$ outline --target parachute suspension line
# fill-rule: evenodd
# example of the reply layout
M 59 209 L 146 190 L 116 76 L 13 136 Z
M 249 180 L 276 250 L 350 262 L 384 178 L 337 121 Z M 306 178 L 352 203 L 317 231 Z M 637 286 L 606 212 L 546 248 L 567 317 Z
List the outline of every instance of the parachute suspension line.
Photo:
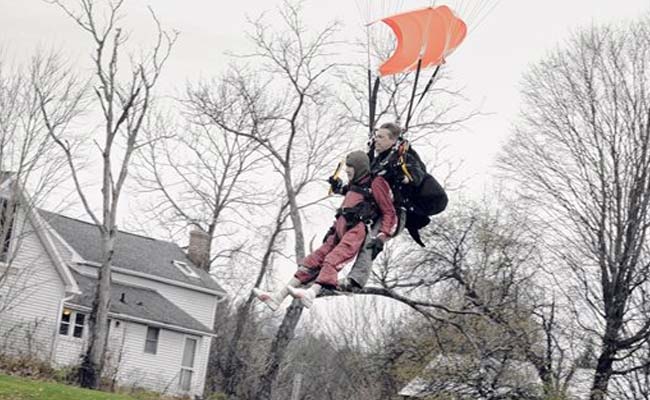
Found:
M 433 83 L 438 73 L 441 68 L 441 65 L 438 65 L 435 69 L 431 77 L 427 83 L 419 97 L 418 101 L 415 105 L 413 110 L 413 114 L 415 111 L 422 101 L 426 94 L 432 86 Z
M 422 61 L 425 51 L 428 47 L 429 38 L 427 34 L 429 31 L 432 21 L 432 15 L 428 14 L 427 20 L 424 31 L 425 35 L 422 39 L 422 47 L 420 50 L 420 55 L 417 62 L 416 73 L 411 96 L 405 124 L 403 131 L 403 134 L 407 132 L 411 120 L 417 106 L 414 107 L 414 103 L 418 85 L 419 77 L 422 66 Z M 438 65 L 434 74 L 427 84 L 425 91 L 428 89 L 440 66 Z M 420 95 L 419 104 L 422 99 L 424 92 Z M 435 0 L 430 0 L 431 8 Z
M 372 74 L 370 68 L 371 67 L 368 67 L 367 72 L 368 97 L 369 111 L 369 128 L 372 133 L 372 120 L 371 122 L 372 114 Z
M 369 104 L 369 138 L 372 143 L 372 138 L 374 133 L 375 121 L 377 101 L 378 91 L 380 82 L 380 78 L 378 75 L 375 79 L 374 84 L 370 93 Z M 368 75 L 369 79 L 369 85 L 371 78 L 370 70 Z
M 366 31 L 366 42 L 367 64 L 367 81 L 368 115 L 369 119 L 368 123 L 369 131 L 369 146 L 371 145 L 370 140 L 372 139 L 374 127 L 374 117 L 376 100 L 373 100 L 372 71 L 371 53 L 373 44 L 372 41 L 372 37 L 370 32 L 374 17 L 371 6 L 372 0 L 356 0 L 355 2 L 363 25 Z
M 366 24 L 366 36 L 367 56 L 367 68 L 370 74 L 371 68 L 371 48 L 372 44 L 371 42 L 370 27 L 370 23 Z
M 487 7 L 487 11 L 484 12 L 482 16 L 481 14 L 477 19 L 476 23 L 475 23 L 470 31 L 470 33 L 477 29 L 488 15 L 495 9 L 499 2 L 499 0 L 495 0 L 491 5 Z
M 412 111 L 418 82 L 421 69 L 422 59 L 423 58 L 419 58 L 417 65 L 415 78 L 412 91 L 411 98 L 410 98 L 406 121 L 404 126 L 403 133 L 407 132 L 412 115 Z
M 366 24 L 367 48 L 367 78 L 368 90 L 369 120 L 368 124 L 369 130 L 369 139 L 372 139 L 373 132 L 374 126 L 374 115 L 375 111 L 373 105 L 372 77 L 371 62 L 371 50 L 370 27 L 370 23 Z
M 407 115 L 406 124 L 405 122 L 404 132 L 406 132 L 413 116 L 424 95 L 431 85 L 441 65 L 437 66 L 431 78 L 428 82 L 420 96 L 418 102 L 414 105 L 415 98 L 422 65 L 422 59 L 424 55 L 424 52 L 428 47 L 429 38 L 427 34 L 423 39 L 423 46 L 421 50 L 417 65 L 415 78 Z M 432 15 L 429 14 L 424 32 L 429 32 L 432 20 Z M 434 0 L 430 0 L 430 7 L 433 8 Z
M 375 117 L 377 101 L 378 90 L 379 88 L 380 78 L 378 75 L 375 79 L 374 85 L 370 91 L 371 73 L 370 68 L 368 71 L 368 80 L 370 93 L 369 102 L 369 124 L 368 142 L 367 142 L 369 158 L 370 162 L 372 162 L 374 158 L 375 142 L 374 138 L 375 124 Z
M 368 82 L 369 118 L 368 122 L 369 132 L 369 145 L 371 148 L 371 154 L 374 149 L 373 135 L 374 135 L 377 100 L 380 78 L 378 74 L 376 78 L 373 86 L 372 79 L 371 52 L 372 45 L 370 31 L 370 24 L 366 24 L 367 44 L 367 78 Z
M 468 34 L 475 31 L 486 17 L 490 14 L 498 4 L 500 0 L 457 0 L 454 4 L 454 8 L 455 10 L 471 28 L 468 30 Z

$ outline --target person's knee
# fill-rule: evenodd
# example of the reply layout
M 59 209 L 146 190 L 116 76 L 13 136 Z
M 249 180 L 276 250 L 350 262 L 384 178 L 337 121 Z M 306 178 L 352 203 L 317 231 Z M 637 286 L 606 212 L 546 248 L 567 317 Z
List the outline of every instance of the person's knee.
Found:
M 300 272 L 311 273 L 315 273 L 313 272 L 318 270 L 318 268 L 316 267 L 311 267 L 304 265 L 300 264 L 302 265 L 298 265 L 297 271 Z
M 303 284 L 308 282 L 314 279 L 314 278 L 318 273 L 319 270 L 314 268 L 310 268 L 303 265 L 299 265 L 294 275 L 294 277 L 298 279 Z

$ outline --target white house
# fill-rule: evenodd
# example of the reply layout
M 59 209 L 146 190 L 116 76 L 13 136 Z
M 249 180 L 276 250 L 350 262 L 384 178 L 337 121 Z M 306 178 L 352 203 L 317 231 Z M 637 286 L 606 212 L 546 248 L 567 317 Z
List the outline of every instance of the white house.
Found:
M 119 385 L 136 386 L 169 394 L 199 396 L 203 394 L 207 364 L 217 304 L 227 296 L 214 277 L 190 261 L 205 256 L 206 236 L 196 232 L 191 235 L 189 256 L 177 244 L 120 231 L 117 236 L 113 264 L 109 338 L 106 374 Z M 0 187 L 0 230 L 9 236 L 0 249 L 0 353 L 30 353 L 60 366 L 78 364 L 84 351 L 88 333 L 88 317 L 93 301 L 97 273 L 101 260 L 101 246 L 98 228 L 93 224 L 25 206 L 29 200 L 24 196 L 19 196 L 18 206 L 11 208 L 6 183 Z

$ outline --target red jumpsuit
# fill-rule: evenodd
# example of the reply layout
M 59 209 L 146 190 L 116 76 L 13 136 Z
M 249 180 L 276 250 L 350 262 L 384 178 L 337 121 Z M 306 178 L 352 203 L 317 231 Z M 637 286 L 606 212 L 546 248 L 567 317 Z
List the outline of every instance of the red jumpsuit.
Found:
M 366 235 L 366 225 L 361 221 L 348 229 L 346 219 L 341 215 L 336 220 L 333 225 L 335 233 L 328 236 L 325 242 L 316 250 L 302 261 L 301 266 L 294 276 L 302 283 L 308 283 L 317 274 L 316 283 L 326 286 L 337 286 L 337 275 L 344 265 L 356 255 L 364 243 Z M 390 187 L 385 179 L 381 176 L 373 179 L 370 186 L 372 194 L 381 215 L 381 224 L 379 232 L 384 234 L 387 239 L 395 233 L 397 226 L 397 218 Z M 364 195 L 349 189 L 344 198 L 340 208 L 350 208 L 364 201 Z M 364 185 L 372 178 L 368 175 L 360 179 L 357 185 Z

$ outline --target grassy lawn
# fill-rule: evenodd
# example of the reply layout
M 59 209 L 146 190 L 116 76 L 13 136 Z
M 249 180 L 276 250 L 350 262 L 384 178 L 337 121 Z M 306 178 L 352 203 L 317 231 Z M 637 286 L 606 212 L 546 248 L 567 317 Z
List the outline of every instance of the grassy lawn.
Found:
M 65 385 L 0 375 L 0 399 L 5 400 L 133 400 L 133 397 L 115 394 L 93 391 Z

